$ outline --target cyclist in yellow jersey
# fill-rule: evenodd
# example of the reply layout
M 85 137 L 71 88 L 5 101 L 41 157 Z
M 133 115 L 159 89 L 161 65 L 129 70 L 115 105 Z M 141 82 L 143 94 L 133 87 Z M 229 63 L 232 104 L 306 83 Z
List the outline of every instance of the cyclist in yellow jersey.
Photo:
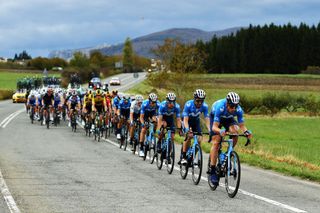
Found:
M 83 111 L 85 114 L 84 119 L 85 117 L 85 123 L 87 123 L 89 121 L 90 124 L 92 120 L 91 114 L 92 110 L 92 91 L 90 90 L 85 94 L 84 98 Z
M 92 99 L 92 109 L 94 113 L 93 112 L 94 116 L 93 114 L 94 118 L 96 115 L 95 113 L 98 112 L 100 116 L 100 121 L 102 121 L 103 116 L 103 112 L 107 111 L 106 110 L 106 103 L 105 98 L 102 93 L 100 89 L 96 90 L 96 93 Z

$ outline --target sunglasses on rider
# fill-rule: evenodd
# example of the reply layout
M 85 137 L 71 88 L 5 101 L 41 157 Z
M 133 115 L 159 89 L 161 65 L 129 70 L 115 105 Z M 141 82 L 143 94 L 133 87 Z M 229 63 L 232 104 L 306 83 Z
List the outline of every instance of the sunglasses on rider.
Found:
M 230 108 L 234 109 L 235 108 L 239 105 L 238 104 L 234 104 L 230 103 L 232 104 L 228 104 Z
M 194 103 L 198 104 L 202 104 L 204 100 L 198 100 L 200 99 L 194 101 L 196 102 Z

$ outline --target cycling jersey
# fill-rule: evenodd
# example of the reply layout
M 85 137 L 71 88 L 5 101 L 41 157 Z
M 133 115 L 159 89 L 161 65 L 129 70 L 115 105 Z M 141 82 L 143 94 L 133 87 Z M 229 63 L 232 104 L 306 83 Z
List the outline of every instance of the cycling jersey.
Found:
M 238 123 L 243 123 L 244 121 L 242 108 L 241 108 L 239 104 L 236 109 L 233 113 L 228 112 L 227 107 L 227 101 L 226 99 L 222 99 L 217 101 L 212 105 L 210 116 L 210 119 L 211 123 L 215 122 L 219 122 L 219 123 L 223 120 L 230 119 L 236 117 L 237 117 Z
M 59 94 L 58 96 L 54 96 L 54 106 L 55 108 L 58 107 L 58 106 L 61 102 L 61 97 Z
M 41 108 L 42 104 L 42 98 L 40 94 L 37 96 L 38 104 Z
M 158 109 L 159 109 L 160 103 L 158 100 L 154 106 L 151 106 L 150 103 L 151 101 L 150 100 L 146 100 L 144 101 L 143 102 L 141 108 L 141 112 L 139 113 L 144 114 L 147 112 L 155 112 L 155 115 Z
M 137 101 L 136 100 L 132 102 L 131 103 L 130 112 L 136 114 L 140 114 L 141 106 L 142 105 L 139 106 Z
M 70 104 L 71 102 L 71 109 L 75 109 L 75 107 L 78 106 L 76 105 L 80 103 L 80 99 L 79 96 L 71 96 L 68 101 Z
M 84 98 L 84 107 L 87 108 L 85 107 L 90 106 L 91 108 L 92 104 L 92 96 L 90 95 L 85 95 Z
M 183 116 L 184 117 L 189 117 L 189 119 L 199 119 L 200 114 L 203 113 L 205 118 L 209 117 L 208 112 L 208 106 L 204 101 L 199 109 L 195 105 L 194 100 L 190 100 L 188 101 L 187 101 L 184 107 Z
M 120 115 L 124 116 L 127 119 L 129 119 L 130 112 L 131 102 L 129 99 L 126 103 L 124 100 L 125 99 L 123 99 L 119 102 L 118 109 L 120 109 Z
M 52 105 L 52 100 L 54 100 L 54 97 L 51 93 L 50 97 L 47 92 L 43 97 L 44 106 L 47 106 Z
M 119 96 L 117 96 L 113 98 L 113 107 L 116 107 L 118 110 L 118 105 L 121 99 Z
M 183 116 L 183 117 L 187 117 L 189 118 L 188 120 L 189 128 L 190 128 L 195 132 L 202 132 L 200 125 L 200 114 L 203 113 L 205 118 L 207 118 L 209 117 L 208 112 L 208 106 L 204 101 L 202 104 L 198 109 L 195 105 L 194 100 L 190 100 L 188 101 L 187 101 L 184 107 Z
M 173 117 L 174 114 L 176 114 L 176 117 L 179 118 L 180 118 L 180 105 L 177 103 L 176 102 L 173 108 L 169 108 L 167 102 L 168 101 L 164 101 L 162 102 L 161 103 L 159 109 L 159 115 L 161 115 L 165 117 L 169 117 L 167 116 Z
M 36 103 L 36 96 L 33 96 L 29 95 L 28 98 L 28 103 L 29 105 L 33 105 L 33 107 Z
M 167 127 L 170 127 L 171 131 L 174 132 L 175 132 L 174 115 L 175 113 L 177 118 L 180 118 L 180 105 L 177 103 L 176 102 L 173 108 L 169 108 L 168 105 L 167 101 L 162 101 L 159 108 L 159 115 L 161 115 L 163 116 L 163 120 L 167 123 Z
M 154 106 L 151 106 L 150 103 L 152 101 L 148 100 L 144 100 L 142 104 L 140 113 L 144 115 L 144 119 L 147 120 L 157 115 L 157 112 L 159 108 L 160 104 L 160 103 L 158 100 Z
M 99 107 L 104 106 L 105 102 L 105 97 L 101 95 L 96 95 L 92 100 L 92 104 L 96 107 L 98 106 Z

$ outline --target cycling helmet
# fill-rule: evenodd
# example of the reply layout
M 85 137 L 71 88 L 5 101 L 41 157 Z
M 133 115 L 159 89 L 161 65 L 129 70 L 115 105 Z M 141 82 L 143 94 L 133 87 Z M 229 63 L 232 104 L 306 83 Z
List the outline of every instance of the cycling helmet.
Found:
M 226 99 L 228 104 L 236 105 L 239 104 L 240 98 L 238 94 L 234 92 L 229 92 L 227 95 Z
M 76 96 L 77 94 L 76 90 L 73 90 L 71 94 L 72 96 Z
M 203 92 L 205 91 L 201 89 L 197 89 L 194 93 L 194 98 L 196 99 L 200 99 L 204 100 L 206 96 L 205 92 Z
M 166 99 L 169 101 L 176 101 L 176 95 L 173 93 L 169 93 L 166 95 Z
M 97 90 L 96 91 L 96 95 L 101 95 L 101 90 L 99 89 Z
M 141 95 L 136 95 L 135 98 L 135 100 L 139 103 L 143 102 L 143 96 Z
M 113 90 L 112 93 L 113 94 L 115 95 L 119 92 L 117 90 Z
M 130 95 L 124 94 L 122 98 L 124 101 L 128 101 L 130 99 L 129 96 Z
M 155 93 L 150 93 L 149 96 L 149 100 L 152 102 L 156 102 L 158 97 L 157 96 Z

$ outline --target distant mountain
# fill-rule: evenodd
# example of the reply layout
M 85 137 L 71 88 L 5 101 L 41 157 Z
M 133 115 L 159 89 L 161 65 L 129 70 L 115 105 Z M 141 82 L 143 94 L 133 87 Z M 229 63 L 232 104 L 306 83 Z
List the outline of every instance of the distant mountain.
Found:
M 132 43 L 134 51 L 137 55 L 152 58 L 153 56 L 150 50 L 158 45 L 162 45 L 166 38 L 176 38 L 180 39 L 183 43 L 195 43 L 197 40 L 208 41 L 215 35 L 219 37 L 231 34 L 236 32 L 242 28 L 240 27 L 233 27 L 235 28 L 224 29 L 226 30 L 213 31 L 209 32 L 197 29 L 189 28 L 177 28 L 169 29 L 164 31 L 158 32 L 132 39 Z M 106 55 L 117 55 L 122 54 L 122 50 L 124 45 L 123 43 L 115 45 L 104 45 L 96 47 L 85 48 L 69 50 L 64 50 L 52 51 L 49 55 L 49 57 L 58 57 L 66 59 L 72 58 L 73 53 L 79 51 L 88 54 L 93 50 L 97 50 Z

